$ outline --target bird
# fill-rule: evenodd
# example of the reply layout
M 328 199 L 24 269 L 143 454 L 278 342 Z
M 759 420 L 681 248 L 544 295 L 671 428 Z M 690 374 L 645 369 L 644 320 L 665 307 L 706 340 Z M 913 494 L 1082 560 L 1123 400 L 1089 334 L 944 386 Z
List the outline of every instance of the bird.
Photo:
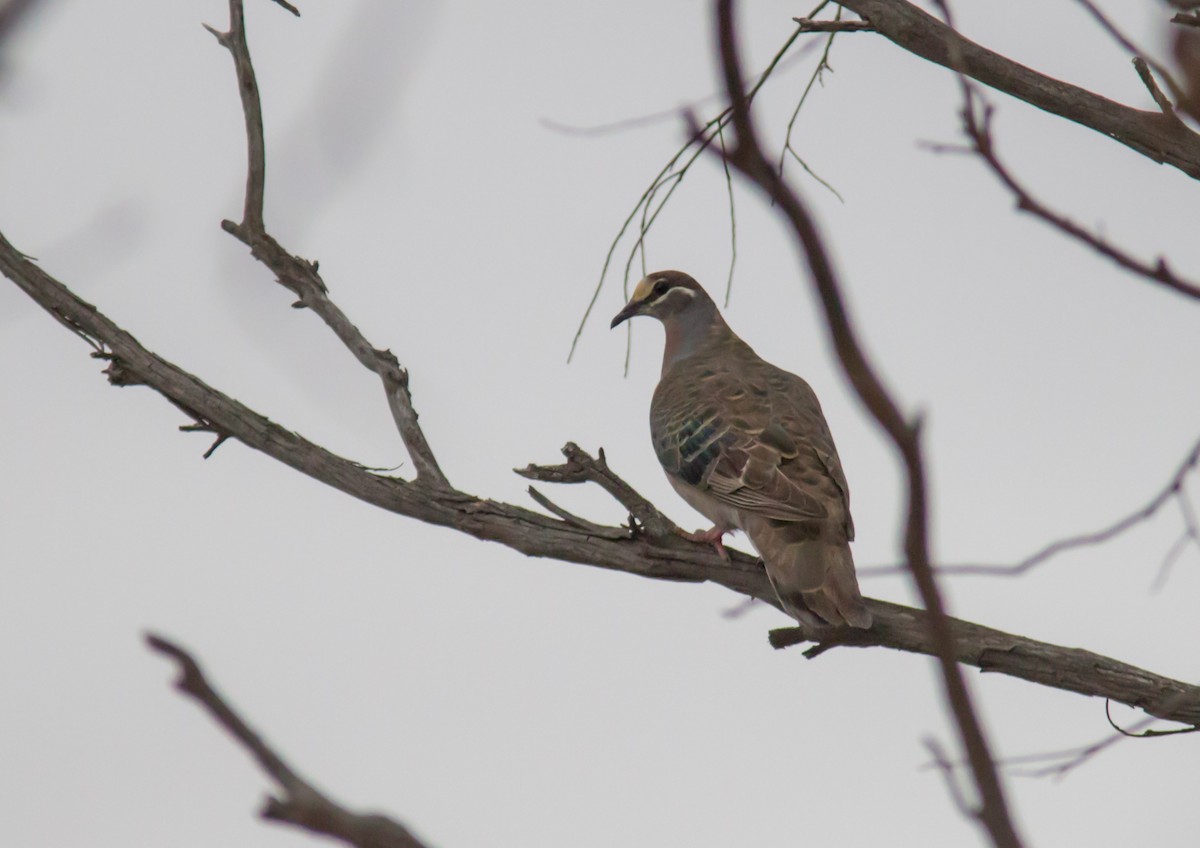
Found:
M 859 590 L 849 543 L 855 535 L 846 476 L 816 394 L 806 380 L 765 361 L 728 326 L 710 295 L 686 272 L 670 270 L 651 273 L 637 284 L 627 305 L 611 320 L 611 329 L 636 316 L 651 316 L 664 324 L 665 341 L 661 375 L 650 405 L 650 428 L 654 449 L 672 487 L 686 502 L 714 524 L 709 531 L 681 534 L 695 541 L 712 544 L 724 558 L 723 536 L 735 530 L 743 531 L 764 562 L 766 573 L 784 611 L 802 624 L 870 628 L 873 618 Z

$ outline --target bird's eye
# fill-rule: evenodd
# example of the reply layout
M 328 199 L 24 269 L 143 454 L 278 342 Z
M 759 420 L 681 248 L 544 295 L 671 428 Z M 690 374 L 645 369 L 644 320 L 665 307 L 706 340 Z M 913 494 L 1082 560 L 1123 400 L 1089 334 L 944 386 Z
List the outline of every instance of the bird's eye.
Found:
M 655 298 L 663 296 L 667 291 L 670 286 L 666 280 L 660 279 L 653 285 L 652 294 Z

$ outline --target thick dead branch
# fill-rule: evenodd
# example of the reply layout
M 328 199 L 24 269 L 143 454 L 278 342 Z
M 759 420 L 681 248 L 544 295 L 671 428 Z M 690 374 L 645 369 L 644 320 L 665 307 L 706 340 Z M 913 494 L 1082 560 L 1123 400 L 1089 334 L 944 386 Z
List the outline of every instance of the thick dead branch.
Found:
M 1080 87 L 1059 81 L 1012 61 L 965 38 L 935 17 L 904 0 L 836 0 L 839 4 L 863 17 L 882 35 L 900 47 L 926 60 L 958 71 L 957 58 L 961 58 L 961 70 L 979 82 L 1105 135 L 1156 161 L 1173 166 L 1194 178 L 1200 178 L 1200 136 L 1176 120 L 1171 120 L 1159 112 L 1135 109 L 1100 96 Z
M 614 527 L 621 538 L 610 538 L 538 512 L 452 490 L 430 491 L 424 487 L 375 473 L 312 442 L 261 415 L 141 346 L 135 338 L 28 260 L 0 234 L 0 271 L 48 312 L 93 347 L 108 351 L 107 357 L 142 384 L 245 445 L 308 476 L 373 506 L 438 526 L 448 527 L 483 540 L 496 541 L 527 555 L 583 564 L 655 579 L 714 583 L 774 606 L 777 602 L 758 559 L 730 549 L 731 559 L 726 563 L 709 547 L 689 542 L 670 531 L 658 537 Z M 1065 686 L 1046 670 L 1072 661 L 1073 649 L 1038 643 L 1041 653 L 1036 657 L 1018 649 L 987 668 L 1046 685 L 1142 707 L 1158 716 L 1191 724 L 1200 721 L 1200 690 L 1168 714 L 1153 712 L 1159 693 L 1187 685 L 1137 668 L 1115 687 L 1113 674 L 1100 667 Z M 923 611 L 873 600 L 869 601 L 881 647 L 934 654 Z M 954 621 L 956 651 L 979 654 L 1006 638 L 1011 645 L 1021 638 L 963 621 Z M 600 467 L 597 461 L 575 446 L 564 448 L 583 467 Z M 832 632 L 802 637 L 831 641 Z M 832 644 L 850 644 L 843 636 Z M 1123 668 L 1116 660 L 1100 659 Z
M 334 802 L 298 775 L 237 713 L 215 690 L 205 677 L 198 664 L 183 648 L 159 636 L 151 634 L 146 637 L 147 644 L 154 650 L 167 656 L 176 662 L 180 674 L 174 687 L 198 702 L 220 726 L 254 757 L 264 772 L 275 781 L 282 793 L 281 797 L 268 796 L 260 813 L 264 819 L 295 825 L 314 833 L 329 836 L 359 848 L 423 848 L 423 844 L 402 825 L 382 815 L 353 813 Z
M 945 694 L 971 768 L 980 803 L 976 816 L 998 848 L 1016 848 L 1021 845 L 984 731 L 976 715 L 956 658 L 953 634 L 929 560 L 927 500 L 919 418 L 908 422 L 877 374 L 858 341 L 841 292 L 841 286 L 811 214 L 803 202 L 767 160 L 751 118 L 737 49 L 732 0 L 717 0 L 718 48 L 737 141 L 727 155 L 733 165 L 763 191 L 785 218 L 808 265 L 840 363 L 861 400 L 894 443 L 905 468 L 908 483 L 905 549 L 907 565 L 929 615 L 926 624 L 942 675 Z
M 1062 647 L 949 618 L 954 661 L 985 671 L 1007 674 L 1052 687 L 1099 697 L 1094 684 L 1103 679 L 1106 692 L 1103 697 L 1142 709 L 1149 715 L 1190 725 L 1200 725 L 1200 686 L 1150 675 L 1139 668 L 1082 649 Z M 926 615 L 913 609 L 880 601 L 870 601 L 871 609 L 879 623 L 868 631 L 797 626 L 773 630 L 770 634 L 771 644 L 778 649 L 804 643 L 817 643 L 805 653 L 813 657 L 839 646 L 854 647 L 881 646 L 923 654 L 935 653 Z

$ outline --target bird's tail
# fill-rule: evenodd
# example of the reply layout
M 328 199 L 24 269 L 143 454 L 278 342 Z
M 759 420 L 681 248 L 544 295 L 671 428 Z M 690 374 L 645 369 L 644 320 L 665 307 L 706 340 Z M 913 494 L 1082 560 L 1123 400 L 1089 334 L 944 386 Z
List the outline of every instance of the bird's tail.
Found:
M 795 526 L 777 525 L 760 527 L 748 535 L 766 564 L 767 574 L 785 610 L 800 621 L 812 621 L 815 613 L 818 622 L 836 626 L 843 625 L 864 629 L 871 627 L 872 616 L 865 603 L 857 582 L 852 555 L 848 543 L 809 538 L 796 538 L 802 535 Z

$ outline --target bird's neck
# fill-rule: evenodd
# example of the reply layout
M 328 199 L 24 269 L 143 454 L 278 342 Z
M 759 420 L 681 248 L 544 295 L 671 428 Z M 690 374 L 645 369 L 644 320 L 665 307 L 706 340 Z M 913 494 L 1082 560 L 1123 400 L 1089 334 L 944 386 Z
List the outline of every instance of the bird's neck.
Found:
M 731 330 L 714 306 L 709 310 L 688 310 L 686 314 L 677 314 L 664 322 L 665 340 L 662 372 L 664 376 L 677 362 L 695 355 L 734 336 Z

